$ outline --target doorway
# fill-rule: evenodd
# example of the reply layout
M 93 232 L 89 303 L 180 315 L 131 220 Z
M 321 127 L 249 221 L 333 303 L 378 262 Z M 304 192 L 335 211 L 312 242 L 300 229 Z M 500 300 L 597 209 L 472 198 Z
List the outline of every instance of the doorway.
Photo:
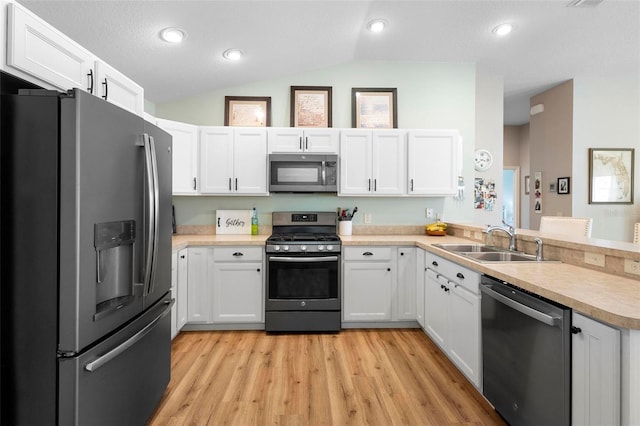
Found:
M 518 187 L 519 177 L 519 167 L 504 167 L 503 172 L 503 188 L 502 218 L 506 223 L 518 228 L 520 227 L 520 204 Z

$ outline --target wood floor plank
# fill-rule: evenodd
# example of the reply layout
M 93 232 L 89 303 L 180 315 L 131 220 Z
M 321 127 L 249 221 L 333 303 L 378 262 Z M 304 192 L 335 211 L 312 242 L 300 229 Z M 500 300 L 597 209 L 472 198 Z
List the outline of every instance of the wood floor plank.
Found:
M 182 425 L 279 425 L 505 425 L 500 418 L 483 398 L 420 329 L 377 329 L 373 330 L 344 330 L 337 334 L 267 334 L 261 331 L 182 332 L 172 343 L 172 374 L 170 383 L 150 422 L 149 426 Z

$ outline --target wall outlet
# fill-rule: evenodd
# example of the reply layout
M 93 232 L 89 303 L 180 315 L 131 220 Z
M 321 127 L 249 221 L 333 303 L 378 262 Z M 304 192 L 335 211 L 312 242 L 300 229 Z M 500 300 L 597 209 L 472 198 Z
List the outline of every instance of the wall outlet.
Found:
M 471 236 L 471 231 L 466 229 L 464 230 L 463 231 L 463 236 L 466 238 L 470 238 Z
M 625 258 L 624 265 L 624 272 L 627 273 L 636 275 L 640 275 L 640 260 L 626 259 Z
M 474 232 L 474 236 L 473 238 L 477 240 L 481 240 L 483 239 L 483 235 L 482 232 Z
M 365 213 L 364 216 L 364 224 L 371 224 L 372 221 L 372 217 L 371 213 Z
M 588 264 L 601 267 L 605 267 L 605 255 L 603 254 L 593 253 L 589 252 L 585 252 L 584 255 L 584 261 L 587 265 Z
M 434 212 L 433 208 L 426 208 L 425 211 L 425 217 L 428 219 L 432 219 L 434 216 Z

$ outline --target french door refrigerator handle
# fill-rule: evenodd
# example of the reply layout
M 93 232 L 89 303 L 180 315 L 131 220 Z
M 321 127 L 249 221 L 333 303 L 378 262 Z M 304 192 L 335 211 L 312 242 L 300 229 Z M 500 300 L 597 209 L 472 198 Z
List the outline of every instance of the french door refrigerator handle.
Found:
M 147 186 L 146 196 L 149 207 L 146 219 L 148 241 L 145 250 L 143 286 L 146 295 L 151 282 L 151 278 L 153 258 L 154 242 L 155 220 L 156 216 L 154 211 L 155 203 L 154 199 L 155 197 L 154 171 L 150 137 L 146 133 L 142 135 L 142 143 L 137 145 L 144 147 L 145 159 L 145 163 Z
M 144 337 L 147 333 L 151 331 L 156 324 L 171 311 L 171 309 L 175 302 L 175 299 L 165 301 L 165 307 L 161 313 L 153 320 L 143 328 L 124 342 L 98 358 L 84 365 L 85 371 L 94 372 L 112 360 L 117 357 Z
M 490 285 L 481 285 L 481 291 L 490 297 L 538 321 L 550 326 L 558 326 L 560 319 L 546 314 L 535 309 L 531 308 L 516 301 L 493 290 Z
M 160 207 L 159 202 L 160 202 L 159 187 L 159 181 L 157 159 L 155 145 L 155 141 L 153 136 L 149 136 L 149 142 L 152 163 L 153 181 L 153 213 L 154 217 L 153 226 L 152 252 L 151 269 L 151 279 L 148 285 L 148 294 L 152 292 L 155 284 L 156 266 L 157 265 L 159 230 L 160 223 L 159 218 Z

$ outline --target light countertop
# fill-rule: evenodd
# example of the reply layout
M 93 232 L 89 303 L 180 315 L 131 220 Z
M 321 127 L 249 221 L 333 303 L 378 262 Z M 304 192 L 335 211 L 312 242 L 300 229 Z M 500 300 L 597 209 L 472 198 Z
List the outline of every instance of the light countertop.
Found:
M 640 281 L 617 276 L 559 262 L 498 263 L 479 263 L 456 254 L 441 249 L 432 245 L 440 243 L 469 243 L 466 239 L 450 236 L 439 237 L 422 235 L 356 235 L 352 236 L 341 236 L 343 246 L 391 245 L 396 246 L 417 246 L 469 268 L 505 281 L 567 306 L 591 317 L 619 327 L 640 330 Z M 189 246 L 242 245 L 264 245 L 268 235 L 178 235 L 173 237 L 173 250 Z

